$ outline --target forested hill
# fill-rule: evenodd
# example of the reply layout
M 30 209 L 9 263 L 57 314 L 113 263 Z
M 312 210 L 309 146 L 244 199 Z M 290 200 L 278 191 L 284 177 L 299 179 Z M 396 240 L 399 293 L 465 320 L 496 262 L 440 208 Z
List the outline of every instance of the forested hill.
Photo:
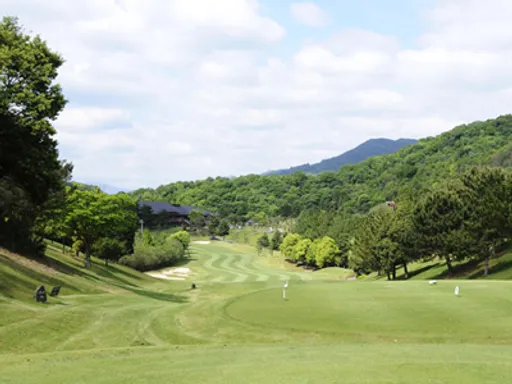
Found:
M 162 200 L 185 205 L 193 205 L 216 211 L 235 220 L 273 216 L 294 217 L 307 208 L 338 210 L 350 213 L 367 212 L 370 207 L 390 199 L 400 200 L 400 196 L 408 193 L 419 194 L 422 190 L 438 183 L 470 166 L 482 164 L 508 166 L 512 165 L 512 114 L 460 126 L 438 136 L 419 140 L 416 144 L 405 147 L 392 154 L 372 157 L 357 164 L 343 166 L 336 172 L 326 172 L 315 176 L 299 172 L 289 175 L 273 175 L 269 176 L 249 175 L 231 179 L 218 177 L 194 182 L 179 182 L 161 186 L 156 189 L 139 189 L 130 194 L 148 200 Z
M 328 171 L 337 171 L 341 166 L 349 164 L 355 164 L 374 156 L 389 154 L 393 153 L 402 148 L 417 142 L 415 139 L 402 139 L 394 140 L 382 138 L 368 140 L 354 148 L 338 156 L 323 160 L 318 163 L 312 164 L 305 164 L 285 169 L 266 172 L 264 175 L 282 175 L 289 174 L 300 171 L 309 174 L 317 174 Z

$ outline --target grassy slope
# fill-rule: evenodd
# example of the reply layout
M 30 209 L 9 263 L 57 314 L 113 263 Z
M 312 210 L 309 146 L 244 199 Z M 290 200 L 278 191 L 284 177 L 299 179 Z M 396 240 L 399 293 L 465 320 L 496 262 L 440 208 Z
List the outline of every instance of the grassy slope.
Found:
M 484 276 L 484 260 L 472 260 L 453 263 L 454 269 L 454 274 L 450 276 L 447 269 L 445 260 L 437 258 L 427 261 L 413 263 L 408 266 L 410 280 L 450 279 L 469 280 L 477 279 L 500 280 L 512 280 L 512 246 L 497 253 L 496 257 L 489 260 L 489 269 L 488 276 Z M 404 279 L 404 271 L 402 267 L 397 270 L 397 279 Z M 384 276 L 379 277 L 374 273 L 368 277 L 372 279 L 384 279 Z
M 44 266 L 33 264 L 23 268 L 14 255 L 3 255 L 0 265 L 0 278 L 17 284 L 16 289 L 0 290 L 0 336 L 0 375 L 2 383 L 161 383 L 168 382 L 193 383 L 299 383 L 322 382 L 367 383 L 501 383 L 512 380 L 512 299 L 508 293 L 512 283 L 491 281 L 443 281 L 434 287 L 423 281 L 393 282 L 377 281 L 371 282 L 337 281 L 340 277 L 330 271 L 322 273 L 301 271 L 270 256 L 258 256 L 251 247 L 216 243 L 194 246 L 192 259 L 187 266 L 194 272 L 188 281 L 162 281 L 116 266 L 107 268 L 97 263 L 92 271 L 83 271 L 80 261 L 58 253 L 54 248 L 49 253 L 55 269 L 51 278 L 66 283 L 60 298 L 52 298 L 47 306 L 34 304 L 30 296 L 34 287 L 51 273 Z M 287 302 L 281 299 L 282 280 L 291 279 Z M 462 295 L 457 298 L 453 294 L 454 284 L 460 284 Z M 198 283 L 198 290 L 189 290 L 191 281 Z

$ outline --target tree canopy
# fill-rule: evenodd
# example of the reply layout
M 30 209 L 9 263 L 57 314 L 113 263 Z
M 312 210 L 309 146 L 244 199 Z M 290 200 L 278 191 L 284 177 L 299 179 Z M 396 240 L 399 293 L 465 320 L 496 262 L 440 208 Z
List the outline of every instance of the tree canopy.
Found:
M 36 235 L 35 219 L 50 208 L 49 204 L 58 205 L 55 200 L 62 199 L 65 182 L 71 177 L 72 165 L 59 159 L 55 134 L 51 121 L 56 119 L 65 106 L 66 101 L 59 84 L 55 82 L 60 67 L 64 62 L 60 55 L 52 51 L 39 36 L 32 37 L 25 33 L 16 18 L 4 17 L 0 25 L 0 198 L 3 202 L 0 206 L 0 245 L 16 249 L 28 243 L 27 239 Z

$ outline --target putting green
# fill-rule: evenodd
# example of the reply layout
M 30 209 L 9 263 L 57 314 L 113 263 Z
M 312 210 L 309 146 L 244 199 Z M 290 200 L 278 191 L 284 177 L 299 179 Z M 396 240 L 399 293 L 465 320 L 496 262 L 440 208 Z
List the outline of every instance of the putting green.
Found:
M 263 290 L 240 296 L 230 301 L 225 307 L 226 316 L 241 323 L 268 328 L 330 334 L 341 341 L 368 341 L 439 343 L 463 343 L 512 344 L 512 297 L 509 293 L 512 287 L 509 282 L 454 282 L 444 281 L 435 286 L 429 286 L 427 282 L 325 282 L 290 284 L 287 294 L 287 300 L 282 300 L 281 287 Z M 456 284 L 461 285 L 461 295 L 457 297 L 453 294 Z

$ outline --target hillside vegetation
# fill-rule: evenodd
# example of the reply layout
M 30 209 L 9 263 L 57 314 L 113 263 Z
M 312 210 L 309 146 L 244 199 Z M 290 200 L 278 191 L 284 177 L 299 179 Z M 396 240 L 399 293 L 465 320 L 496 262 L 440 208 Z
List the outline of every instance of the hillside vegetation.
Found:
M 345 165 L 336 172 L 326 172 L 315 176 L 299 172 L 289 175 L 273 175 L 269 176 L 249 175 L 230 179 L 221 177 L 192 182 L 179 182 L 163 185 L 155 189 L 138 189 L 130 194 L 145 200 L 166 201 L 184 205 L 195 205 L 217 212 L 235 222 L 254 218 L 260 221 L 270 217 L 296 217 L 303 211 L 310 208 L 351 213 L 367 213 L 371 207 L 386 201 L 412 195 L 419 195 L 427 189 L 475 165 L 491 165 L 507 167 L 512 163 L 512 115 L 505 115 L 497 118 L 459 126 L 438 136 L 419 140 L 416 144 L 405 147 L 392 154 L 372 157 L 354 165 Z
M 303 172 L 307 174 L 317 174 L 328 171 L 338 171 L 341 166 L 349 164 L 355 164 L 374 156 L 389 154 L 393 153 L 406 146 L 418 142 L 414 139 L 402 139 L 394 140 L 382 138 L 370 139 L 338 156 L 323 160 L 317 163 L 311 164 L 305 164 L 284 169 L 267 172 L 264 175 L 272 175 L 270 174 L 281 175 L 290 174 L 296 172 Z

